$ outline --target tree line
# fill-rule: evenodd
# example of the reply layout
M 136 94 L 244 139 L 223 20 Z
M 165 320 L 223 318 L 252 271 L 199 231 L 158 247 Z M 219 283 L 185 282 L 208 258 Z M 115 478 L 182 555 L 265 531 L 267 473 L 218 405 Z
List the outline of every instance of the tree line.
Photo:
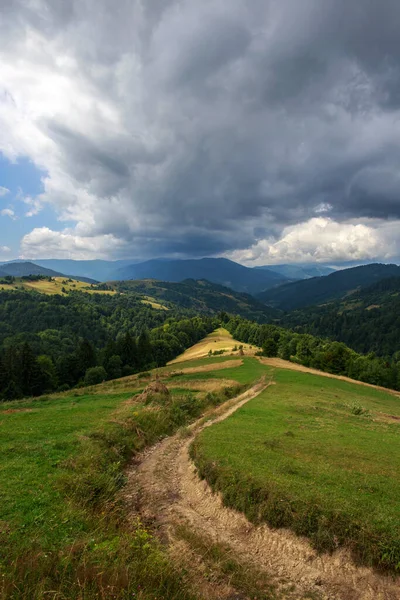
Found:
M 98 296 L 75 292 L 66 296 L 47 296 L 30 292 L 11 291 L 0 293 L 0 400 L 9 400 L 56 391 L 66 390 L 77 385 L 89 385 L 131 374 L 163 365 L 203 337 L 216 326 L 216 321 L 208 317 L 186 316 L 184 311 L 159 311 L 145 304 L 135 295 Z
M 224 325 L 237 340 L 262 348 L 263 355 L 271 357 L 277 357 L 334 374 L 344 375 L 357 380 L 393 389 L 400 390 L 400 350 L 389 357 L 379 357 L 375 353 L 361 354 L 350 348 L 342 342 L 333 341 L 305 333 L 299 333 L 274 325 L 262 325 L 234 316 L 223 315 Z

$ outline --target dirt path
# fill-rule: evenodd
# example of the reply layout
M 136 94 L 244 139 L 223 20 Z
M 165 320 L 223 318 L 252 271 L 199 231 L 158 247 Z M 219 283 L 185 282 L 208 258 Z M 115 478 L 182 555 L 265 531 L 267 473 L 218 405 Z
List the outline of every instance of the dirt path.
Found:
M 178 434 L 164 440 L 144 453 L 139 464 L 131 467 L 128 472 L 128 482 L 125 494 L 127 500 L 135 511 L 140 510 L 142 517 L 156 523 L 161 538 L 169 545 L 172 555 L 179 556 L 182 563 L 189 559 L 191 568 L 197 571 L 201 579 L 205 571 L 189 548 L 175 537 L 176 527 L 183 525 L 201 536 L 229 546 L 237 557 L 269 575 L 285 599 L 321 598 L 325 600 L 400 600 L 400 579 L 395 580 L 378 574 L 367 568 L 357 568 L 351 561 L 347 552 L 341 551 L 331 555 L 317 555 L 305 538 L 299 538 L 287 530 L 272 530 L 266 525 L 254 526 L 240 513 L 223 506 L 220 497 L 212 493 L 207 483 L 199 479 L 189 455 L 189 447 L 194 436 L 204 428 L 224 419 L 257 395 L 270 384 L 260 382 L 252 388 L 214 411 L 212 420 L 205 422 L 202 418 L 191 426 L 189 437 L 184 438 Z M 204 581 L 198 586 L 203 600 L 247 598 L 242 595 L 236 595 L 228 582 L 207 583 L 207 577 L 203 577 Z

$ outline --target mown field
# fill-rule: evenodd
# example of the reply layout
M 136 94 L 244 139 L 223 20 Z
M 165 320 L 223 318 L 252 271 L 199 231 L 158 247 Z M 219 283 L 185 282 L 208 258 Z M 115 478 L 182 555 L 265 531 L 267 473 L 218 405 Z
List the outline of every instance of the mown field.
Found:
M 299 534 L 308 536 L 318 550 L 333 550 L 343 545 L 349 546 L 358 562 L 394 571 L 400 570 L 400 442 L 400 398 L 390 393 L 338 380 L 282 369 L 274 369 L 273 378 L 276 384 L 245 405 L 225 421 L 204 430 L 193 443 L 192 454 L 200 473 L 217 490 L 222 492 L 225 504 L 243 511 L 252 522 L 267 522 L 274 527 L 289 527 Z

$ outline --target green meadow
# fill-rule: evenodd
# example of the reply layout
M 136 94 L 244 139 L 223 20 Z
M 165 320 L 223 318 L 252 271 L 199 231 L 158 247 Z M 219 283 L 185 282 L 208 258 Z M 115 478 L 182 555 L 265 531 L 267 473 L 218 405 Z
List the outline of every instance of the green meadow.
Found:
M 192 453 L 201 475 L 207 479 L 214 489 L 222 492 L 225 503 L 242 511 L 254 522 L 267 522 L 274 527 L 289 527 L 299 534 L 308 536 L 319 551 L 331 550 L 344 545 L 352 550 L 355 558 L 362 563 L 396 571 L 400 568 L 400 398 L 390 393 L 359 385 L 319 376 L 276 368 L 273 373 L 274 384 L 224 421 L 204 430 L 194 442 Z
M 178 600 L 190 600 L 194 597 L 178 564 L 172 562 L 149 526 L 130 516 L 120 493 L 124 486 L 126 465 L 140 451 L 185 426 L 264 376 L 274 383 L 224 421 L 203 430 L 195 439 L 191 451 L 200 473 L 223 496 L 225 503 L 242 511 L 254 522 L 267 522 L 276 527 L 289 527 L 299 534 L 306 535 L 321 552 L 343 546 L 350 547 L 358 561 L 396 572 L 400 562 L 400 399 L 393 394 L 358 384 L 267 366 L 254 357 L 225 355 L 185 361 L 146 373 L 46 397 L 3 403 L 0 408 L 0 600 L 127 598 Z M 169 396 L 154 394 L 147 399 L 138 396 L 155 377 L 168 386 Z
M 0 404 L 0 599 L 37 600 L 44 598 L 88 599 L 102 598 L 191 599 L 190 591 L 184 589 L 180 568 L 171 563 L 161 546 L 138 518 L 129 519 L 119 493 L 125 483 L 124 470 L 128 462 L 138 452 L 200 416 L 207 407 L 215 405 L 240 392 L 240 386 L 226 390 L 221 380 L 221 389 L 209 394 L 196 390 L 195 383 L 190 390 L 183 388 L 167 368 L 156 371 L 168 386 L 169 396 L 165 398 L 155 395 L 145 402 L 135 398 L 152 381 L 150 373 L 107 382 L 93 387 L 40 398 Z

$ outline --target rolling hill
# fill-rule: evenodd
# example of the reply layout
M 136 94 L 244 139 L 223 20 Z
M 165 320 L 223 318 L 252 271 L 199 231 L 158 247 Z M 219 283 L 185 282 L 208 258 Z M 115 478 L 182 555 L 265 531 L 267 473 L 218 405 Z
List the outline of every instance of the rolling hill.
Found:
M 83 260 L 61 259 L 40 259 L 33 261 L 38 265 L 61 272 L 66 275 L 82 278 L 83 277 L 92 279 L 103 282 L 109 280 L 117 278 L 116 272 L 123 267 L 133 264 L 136 261 L 130 260 L 119 260 L 115 261 L 99 260 Z
M 350 293 L 389 277 L 400 277 L 400 267 L 393 264 L 383 264 L 375 263 L 337 271 L 326 276 L 284 284 L 276 288 L 257 294 L 257 298 L 266 304 L 286 311 L 290 311 L 312 305 L 321 304 L 328 301 L 341 298 Z
M 196 260 L 152 260 L 122 268 L 118 272 L 118 279 L 122 280 L 153 279 L 174 282 L 184 281 L 186 279 L 205 280 L 242 292 L 254 294 L 283 283 L 287 278 L 273 271 L 249 268 L 224 258 L 205 258 Z
M 400 277 L 392 277 L 380 281 L 357 292 L 348 295 L 342 299 L 333 301 L 323 305 L 312 306 L 293 311 L 284 316 L 281 320 L 281 324 L 297 330 L 319 336 L 325 336 L 344 342 L 357 351 L 364 353 L 373 352 L 382 356 L 391 355 L 400 350 Z
M 187 279 L 180 283 L 159 281 L 148 279 L 146 280 L 117 281 L 107 284 L 114 289 L 123 292 L 134 292 L 150 299 L 154 299 L 165 305 L 169 305 L 189 309 L 206 314 L 212 315 L 222 311 L 239 315 L 260 322 L 266 322 L 280 315 L 279 311 L 267 307 L 250 295 L 237 292 L 206 280 L 199 280 Z
M 303 264 L 292 264 L 270 265 L 255 267 L 257 269 L 268 269 L 284 276 L 291 280 L 298 280 L 309 279 L 314 277 L 325 276 L 335 272 L 335 269 L 327 266 L 316 263 L 307 263 Z
M 16 262 L 3 263 L 0 267 L 0 276 L 5 276 L 7 275 L 15 277 L 25 277 L 31 275 L 36 275 L 48 277 L 64 277 L 68 274 L 53 270 L 32 262 L 28 262 L 14 261 Z M 97 283 L 97 281 L 88 277 L 78 276 L 71 274 L 70 277 L 74 277 L 74 279 L 88 283 Z
M 20 277 L 32 275 L 40 275 L 52 277 L 56 277 L 63 276 L 63 273 L 58 272 L 40 266 L 34 263 L 30 262 L 9 262 L 1 265 L 1 272 L 7 275 L 15 277 Z

